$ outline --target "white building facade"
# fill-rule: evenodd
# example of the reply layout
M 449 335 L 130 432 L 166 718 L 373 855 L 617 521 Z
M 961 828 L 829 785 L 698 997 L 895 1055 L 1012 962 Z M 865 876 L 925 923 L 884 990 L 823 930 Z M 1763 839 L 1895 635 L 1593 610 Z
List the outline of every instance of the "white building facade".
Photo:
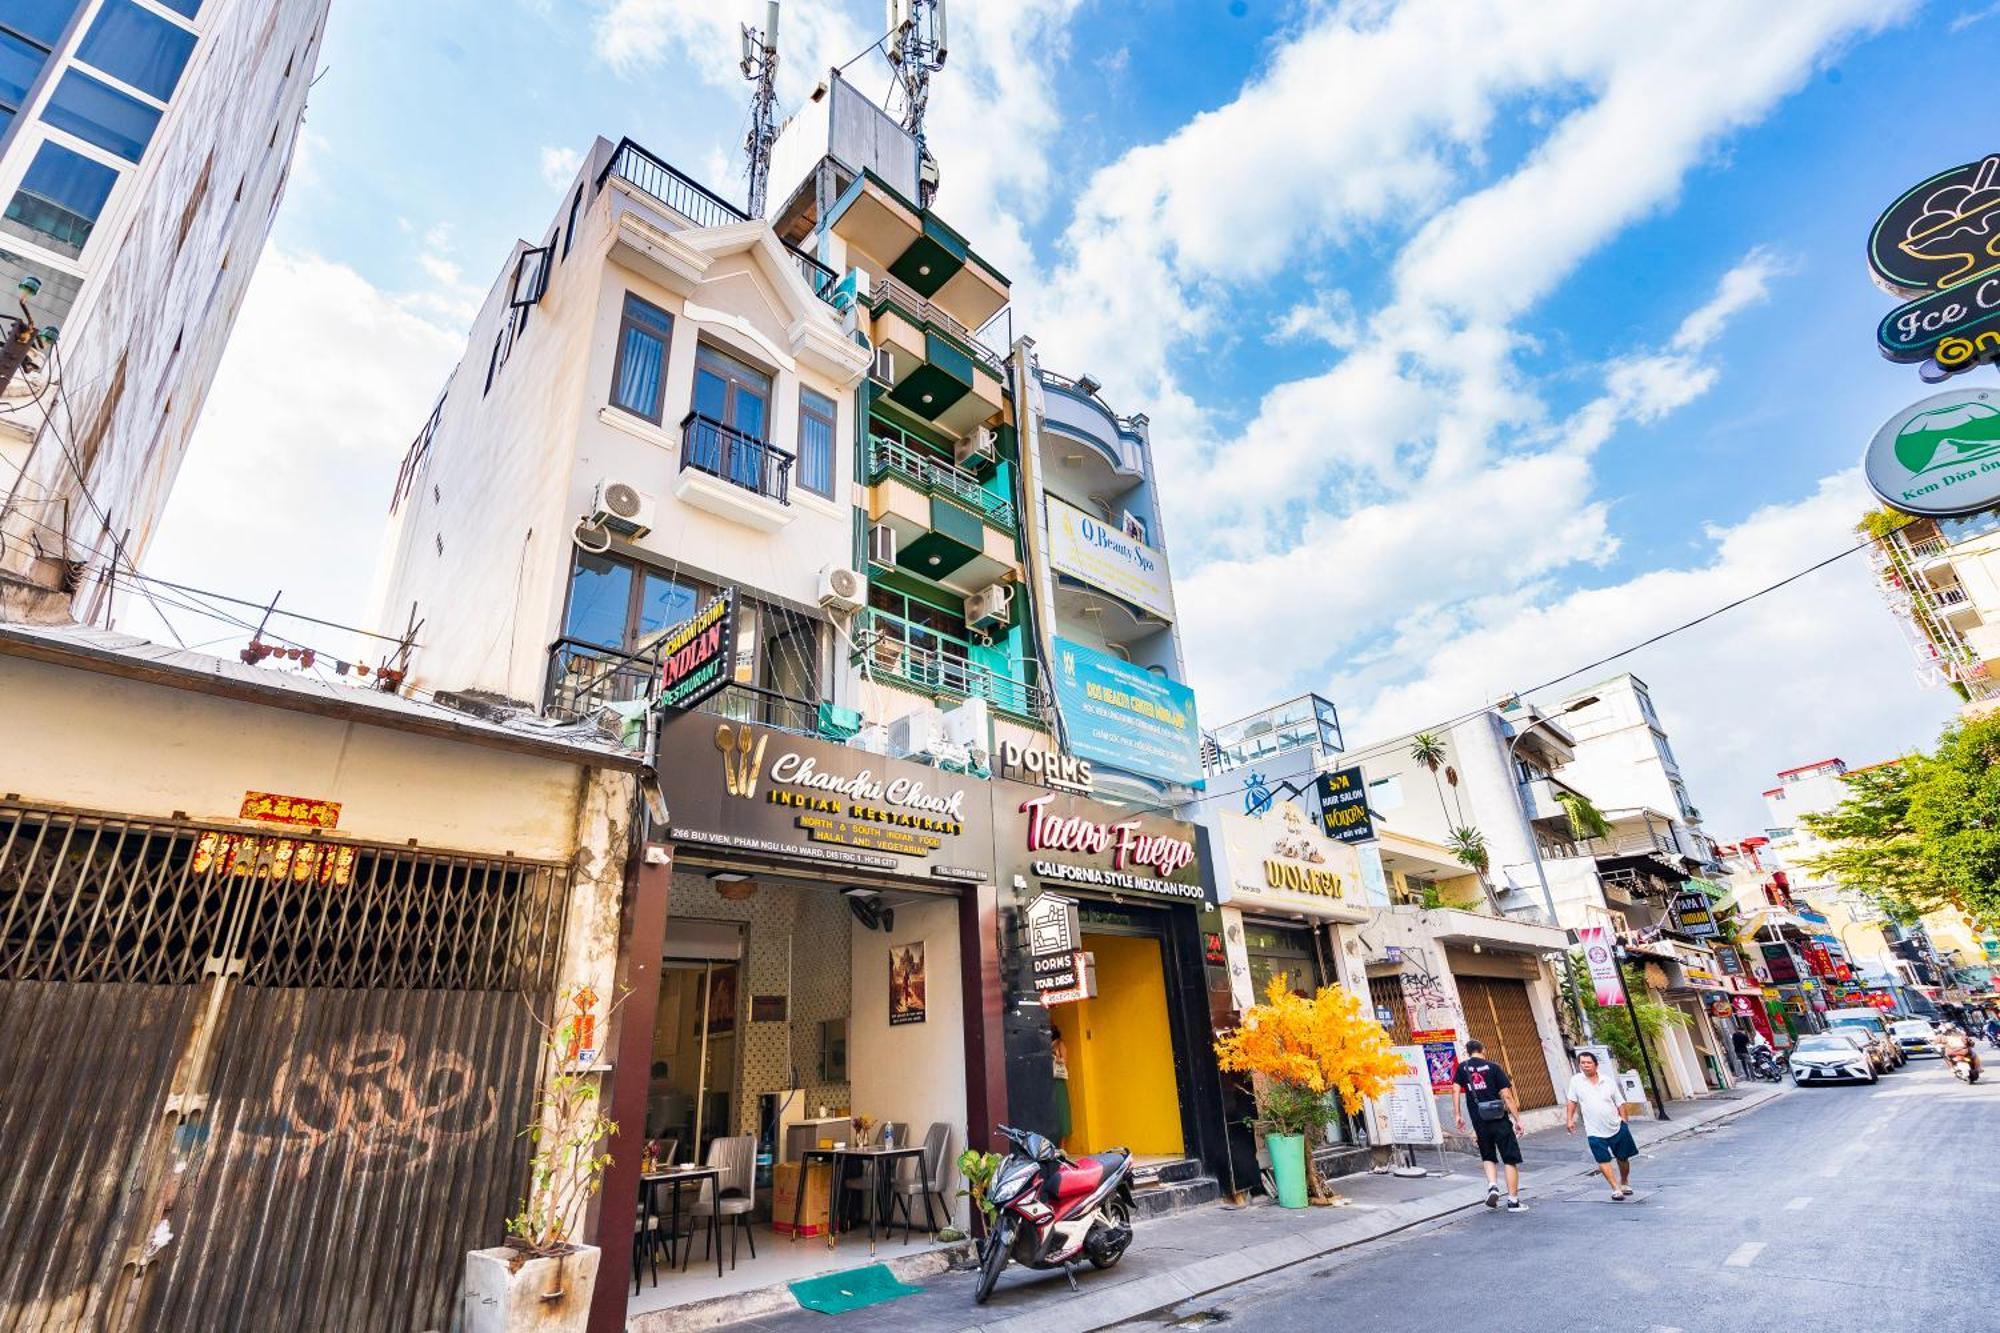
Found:
M 38 344 L 8 386 L 0 445 L 0 616 L 93 619 L 109 612 L 108 570 L 140 559 L 154 533 L 282 193 L 316 60 L 329 0 L 35 0 L 0 7 L 0 227 L 0 282 L 25 294 L 25 319 L 11 297 L 5 313 L 15 331 L 31 323 Z

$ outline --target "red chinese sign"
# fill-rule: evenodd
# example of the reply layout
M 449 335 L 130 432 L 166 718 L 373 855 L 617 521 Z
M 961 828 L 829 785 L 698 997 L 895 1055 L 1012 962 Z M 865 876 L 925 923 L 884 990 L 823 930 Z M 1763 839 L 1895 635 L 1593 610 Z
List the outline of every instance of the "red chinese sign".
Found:
M 337 828 L 341 805 L 336 802 L 247 790 L 239 812 L 240 818 L 327 830 Z
M 1817 941 L 1803 941 L 1800 948 L 1811 974 L 1817 977 L 1830 977 L 1834 975 L 1835 967 L 1832 958 L 1825 945 Z
M 236 877 L 260 877 L 325 887 L 344 887 L 352 881 L 356 851 L 351 847 L 314 841 L 205 831 L 197 840 L 192 867 L 197 874 L 219 873 Z

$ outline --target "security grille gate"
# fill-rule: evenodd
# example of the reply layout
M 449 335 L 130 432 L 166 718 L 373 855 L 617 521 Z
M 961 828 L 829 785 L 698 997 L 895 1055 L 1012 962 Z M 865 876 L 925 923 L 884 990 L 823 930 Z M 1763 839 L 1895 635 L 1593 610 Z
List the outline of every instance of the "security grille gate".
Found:
M 1470 1035 L 1483 1043 L 1488 1057 L 1498 1061 L 1511 1077 L 1522 1111 L 1555 1105 L 1557 1099 L 1524 981 L 1474 976 L 1459 976 L 1457 984 Z
M 1401 976 L 1391 975 L 1369 978 L 1370 997 L 1377 1011 L 1388 1010 L 1390 1017 L 1387 1029 L 1394 1044 L 1407 1045 L 1411 1043 L 1411 1030 Z
M 497 1242 L 525 1177 L 527 1145 L 518 1132 L 530 1113 L 539 1051 L 531 1005 L 547 1013 L 569 890 L 568 870 L 552 865 L 0 804 L 0 1217 L 0 1330 L 422 1330 L 452 1327 L 464 1251 Z

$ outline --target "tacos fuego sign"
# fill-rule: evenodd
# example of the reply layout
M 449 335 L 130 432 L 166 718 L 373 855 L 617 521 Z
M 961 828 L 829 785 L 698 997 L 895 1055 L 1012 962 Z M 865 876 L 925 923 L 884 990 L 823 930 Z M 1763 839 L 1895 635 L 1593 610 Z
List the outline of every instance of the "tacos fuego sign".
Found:
M 1206 897 L 1195 868 L 1196 848 L 1191 829 L 1171 821 L 1148 821 L 1137 817 L 1120 820 L 1096 818 L 1095 811 L 1114 816 L 1117 812 L 1092 805 L 1083 810 L 1058 805 L 1058 798 L 1052 793 L 1021 801 L 1018 812 L 1025 816 L 1025 850 L 1037 855 L 1032 867 L 1037 877 L 1198 902 Z

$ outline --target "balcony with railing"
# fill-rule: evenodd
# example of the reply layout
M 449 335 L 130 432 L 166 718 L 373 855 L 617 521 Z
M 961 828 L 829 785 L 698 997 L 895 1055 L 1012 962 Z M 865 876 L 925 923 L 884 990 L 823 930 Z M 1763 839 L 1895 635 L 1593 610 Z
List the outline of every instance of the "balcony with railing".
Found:
M 871 435 L 868 444 L 868 484 L 873 485 L 893 474 L 929 495 L 947 497 L 970 509 L 985 521 L 1011 534 L 1017 529 L 1017 513 L 1012 499 L 987 490 L 974 475 L 893 440 Z
M 871 281 L 870 294 L 871 312 L 878 313 L 886 306 L 893 306 L 917 326 L 928 325 L 959 343 L 994 376 L 1004 378 L 1004 357 L 981 341 L 965 325 L 931 301 L 894 278 L 882 277 Z
M 703 414 L 691 412 L 683 419 L 679 472 L 673 492 L 681 500 L 761 531 L 773 532 L 791 522 L 790 481 L 795 455 Z
M 631 702 L 649 697 L 657 686 L 660 666 L 656 655 L 626 653 L 564 637 L 550 647 L 543 706 L 546 715 L 573 721 L 593 717 L 608 704 Z M 805 736 L 824 734 L 822 705 L 735 681 L 699 705 L 696 711 L 736 721 L 749 721 Z
M 861 615 L 854 629 L 854 659 L 870 677 L 906 684 L 934 697 L 983 698 L 995 709 L 1039 722 L 1046 710 L 1047 698 L 1032 659 L 1003 668 L 976 661 L 977 648 L 971 642 L 872 608 Z
M 627 138 L 620 141 L 598 183 L 600 187 L 612 176 L 622 180 L 678 216 L 693 228 L 721 227 L 751 220 L 748 214 Z M 822 300 L 832 304 L 839 275 L 812 256 L 787 243 L 785 247 L 809 288 Z

